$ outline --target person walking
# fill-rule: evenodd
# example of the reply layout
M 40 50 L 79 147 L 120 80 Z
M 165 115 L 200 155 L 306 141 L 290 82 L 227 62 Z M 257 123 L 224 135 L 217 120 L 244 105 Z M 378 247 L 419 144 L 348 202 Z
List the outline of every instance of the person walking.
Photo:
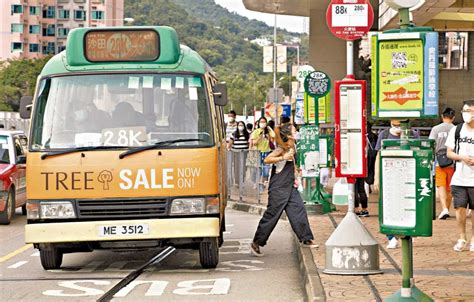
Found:
M 237 130 L 236 113 L 234 110 L 230 110 L 228 114 L 228 122 L 225 126 L 226 132 L 226 138 L 227 144 L 235 131 Z
M 228 145 L 228 149 L 233 151 L 248 150 L 249 148 L 249 141 L 250 135 L 246 128 L 246 124 L 242 121 L 238 121 L 240 122 L 237 122 L 237 128 L 232 135 L 229 140 Z
M 275 136 L 273 129 L 268 126 L 267 120 L 265 117 L 261 117 L 258 121 L 258 127 L 252 133 L 250 139 L 250 148 L 253 150 L 258 150 L 260 154 L 260 185 L 262 189 L 265 182 L 269 175 L 269 166 L 264 163 L 265 157 L 271 152 L 270 143 L 274 138 Z
M 460 236 L 453 248 L 454 250 L 459 252 L 464 250 L 467 246 L 466 227 L 466 214 L 467 208 L 474 209 L 474 100 L 469 100 L 464 102 L 462 110 L 462 116 L 464 122 L 451 129 L 446 140 L 447 156 L 455 162 L 455 171 L 451 183 L 451 190 L 453 198 L 453 203 L 456 210 L 456 218 Z M 474 215 L 471 216 L 472 224 L 472 232 L 469 251 L 474 252 Z
M 260 221 L 250 247 L 251 253 L 255 256 L 260 257 L 264 255 L 259 248 L 266 245 L 267 241 L 284 210 L 285 211 L 291 226 L 300 241 L 304 246 L 313 247 L 318 247 L 313 241 L 314 237 L 310 227 L 304 203 L 297 189 L 298 185 L 296 181 L 295 174 L 296 170 L 294 157 L 295 153 L 295 140 L 292 136 L 292 125 L 289 123 L 277 127 L 275 136 L 278 147 L 265 158 L 265 163 L 272 164 L 272 173 L 268 190 L 269 197 L 267 208 Z
M 401 125 L 402 120 L 392 119 L 390 122 L 390 129 L 385 129 L 379 133 L 377 141 L 375 148 L 376 152 L 380 150 L 382 145 L 382 141 L 386 139 L 391 139 L 400 140 L 402 132 Z M 379 164 L 380 160 L 380 152 L 378 152 L 376 159 L 375 166 L 374 187 L 374 191 L 378 192 L 379 190 L 380 168 Z M 388 249 L 395 249 L 399 246 L 398 244 L 398 240 L 395 236 L 391 235 L 387 235 L 389 242 L 387 246 Z M 419 138 L 418 132 L 410 130 L 409 138 Z
M 453 161 L 447 158 L 447 148 L 445 145 L 447 137 L 450 131 L 454 127 L 453 123 L 455 115 L 455 111 L 451 108 L 447 107 L 442 114 L 442 123 L 433 127 L 429 135 L 429 139 L 434 139 L 436 143 L 435 151 L 436 157 L 435 177 L 436 181 L 437 193 L 440 199 L 442 210 L 437 218 L 443 220 L 450 217 L 449 210 L 452 198 L 451 193 L 450 184 L 454 171 Z

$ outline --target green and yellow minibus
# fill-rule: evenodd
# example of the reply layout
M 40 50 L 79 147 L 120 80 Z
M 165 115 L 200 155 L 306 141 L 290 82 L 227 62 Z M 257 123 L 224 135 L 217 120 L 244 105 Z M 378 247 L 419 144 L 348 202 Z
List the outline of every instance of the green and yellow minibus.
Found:
M 66 50 L 51 58 L 41 72 L 33 98 L 21 99 L 21 113 L 23 117 L 31 116 L 27 162 L 27 223 L 25 233 L 26 242 L 39 249 L 43 269 L 57 269 L 62 265 L 63 254 L 101 249 L 127 250 L 134 249 L 155 249 L 166 246 L 199 249 L 201 267 L 212 268 L 217 265 L 225 227 L 226 185 L 225 173 L 226 161 L 223 109 L 227 102 L 225 83 L 220 83 L 207 63 L 194 51 L 180 43 L 175 29 L 164 26 L 148 27 L 76 28 L 68 34 Z

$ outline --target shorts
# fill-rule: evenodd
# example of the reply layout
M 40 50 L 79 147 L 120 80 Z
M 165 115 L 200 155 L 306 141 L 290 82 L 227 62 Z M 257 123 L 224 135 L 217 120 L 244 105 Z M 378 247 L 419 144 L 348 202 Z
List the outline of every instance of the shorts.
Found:
M 455 185 L 451 186 L 454 208 L 467 208 L 469 205 L 469 209 L 474 209 L 474 187 L 454 186 Z
M 442 168 L 438 166 L 436 166 L 436 187 L 445 187 L 448 192 L 451 190 L 450 187 L 451 180 L 453 176 L 454 172 L 454 167 L 452 166 Z

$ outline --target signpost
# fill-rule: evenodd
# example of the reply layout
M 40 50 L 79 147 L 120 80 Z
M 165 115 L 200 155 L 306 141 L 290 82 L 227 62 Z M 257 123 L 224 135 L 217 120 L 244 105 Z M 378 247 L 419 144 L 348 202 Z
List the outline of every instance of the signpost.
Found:
M 438 116 L 438 34 L 429 27 L 416 27 L 409 22 L 409 9 L 419 4 L 421 0 L 386 0 L 387 5 L 399 10 L 400 29 L 389 30 L 372 37 L 372 116 L 379 118 L 394 118 L 405 119 L 409 117 L 430 118 Z M 379 200 L 379 211 L 380 233 L 400 236 L 402 243 L 402 288 L 384 301 L 434 301 L 430 297 L 418 289 L 414 284 L 413 271 L 413 247 L 412 236 L 432 236 L 432 214 L 435 197 L 434 178 L 431 172 L 434 164 L 434 140 L 410 139 L 405 136 L 408 131 L 408 122 L 403 122 L 402 127 L 402 135 L 400 140 L 382 140 L 379 165 L 381 190 Z
M 366 229 L 354 212 L 354 190 L 356 177 L 365 177 L 367 173 L 366 168 L 366 156 L 365 149 L 366 139 L 365 132 L 366 116 L 365 112 L 366 94 L 366 82 L 353 80 L 353 41 L 360 38 L 369 31 L 373 22 L 373 10 L 368 0 L 332 0 L 327 11 L 327 26 L 336 37 L 347 40 L 347 77 L 341 81 L 336 81 L 335 131 L 336 177 L 346 177 L 349 184 L 348 212 L 326 243 L 326 266 L 324 273 L 331 274 L 364 275 L 381 273 L 379 266 L 379 244 Z

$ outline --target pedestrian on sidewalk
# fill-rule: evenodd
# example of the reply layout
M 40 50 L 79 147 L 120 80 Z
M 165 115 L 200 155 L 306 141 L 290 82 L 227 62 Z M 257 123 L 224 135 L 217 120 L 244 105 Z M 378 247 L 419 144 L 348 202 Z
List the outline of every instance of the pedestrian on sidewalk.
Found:
M 264 256 L 259 247 L 265 246 L 269 237 L 276 225 L 284 210 L 285 211 L 292 228 L 300 241 L 304 246 L 313 247 L 317 247 L 313 240 L 314 238 L 309 223 L 304 203 L 298 191 L 298 184 L 295 177 L 296 169 L 294 156 L 296 152 L 295 149 L 295 141 L 292 132 L 294 132 L 290 123 L 286 123 L 276 128 L 275 133 L 277 148 L 268 155 L 265 159 L 265 164 L 272 164 L 272 171 L 268 191 L 269 198 L 267 208 L 260 221 L 253 240 L 251 244 L 251 253 L 257 257 Z
M 258 127 L 252 133 L 250 137 L 250 150 L 258 150 L 260 154 L 260 186 L 263 190 L 269 175 L 269 166 L 263 162 L 264 160 L 271 151 L 270 142 L 274 140 L 275 134 L 272 128 L 268 126 L 267 118 L 261 117 L 258 121 Z
M 359 216 L 360 217 L 367 217 L 369 216 L 368 207 L 368 198 L 365 189 L 365 178 L 356 178 L 355 187 L 355 195 L 354 193 L 355 199 L 355 214 Z M 359 206 L 362 206 L 362 210 L 360 210 Z
M 440 202 L 442 206 L 442 210 L 437 218 L 443 220 L 450 217 L 449 210 L 452 200 L 450 184 L 454 171 L 453 161 L 447 157 L 447 147 L 445 146 L 446 140 L 450 131 L 454 127 L 453 123 L 455 116 L 455 111 L 451 108 L 447 107 L 442 114 L 442 123 L 433 127 L 429 135 L 429 139 L 434 139 L 436 143 L 435 151 L 436 157 L 436 165 L 435 169 L 437 193 L 440 199 Z
M 402 131 L 401 128 L 401 120 L 393 119 L 390 122 L 390 128 L 384 130 L 379 133 L 377 143 L 375 147 L 375 151 L 380 151 L 383 140 L 387 139 L 391 139 L 400 140 Z M 379 192 L 380 170 L 379 166 L 380 158 L 380 152 L 378 152 L 376 159 L 375 165 L 374 188 L 374 192 Z M 387 237 L 389 241 L 387 247 L 389 249 L 394 249 L 399 246 L 398 241 L 396 237 L 392 235 L 388 235 Z M 413 130 L 410 130 L 409 138 L 419 138 L 419 133 Z
M 451 159 L 455 161 L 455 171 L 451 183 L 451 188 L 453 199 L 454 208 L 456 209 L 456 216 L 460 237 L 454 247 L 454 251 L 462 251 L 467 247 L 466 226 L 466 214 L 467 208 L 474 209 L 474 100 L 469 100 L 464 102 L 462 110 L 462 115 L 464 123 L 458 125 L 450 130 L 446 142 L 447 152 L 447 156 Z M 474 253 L 474 214 L 471 218 L 472 222 L 472 232 L 470 244 L 470 251 Z

